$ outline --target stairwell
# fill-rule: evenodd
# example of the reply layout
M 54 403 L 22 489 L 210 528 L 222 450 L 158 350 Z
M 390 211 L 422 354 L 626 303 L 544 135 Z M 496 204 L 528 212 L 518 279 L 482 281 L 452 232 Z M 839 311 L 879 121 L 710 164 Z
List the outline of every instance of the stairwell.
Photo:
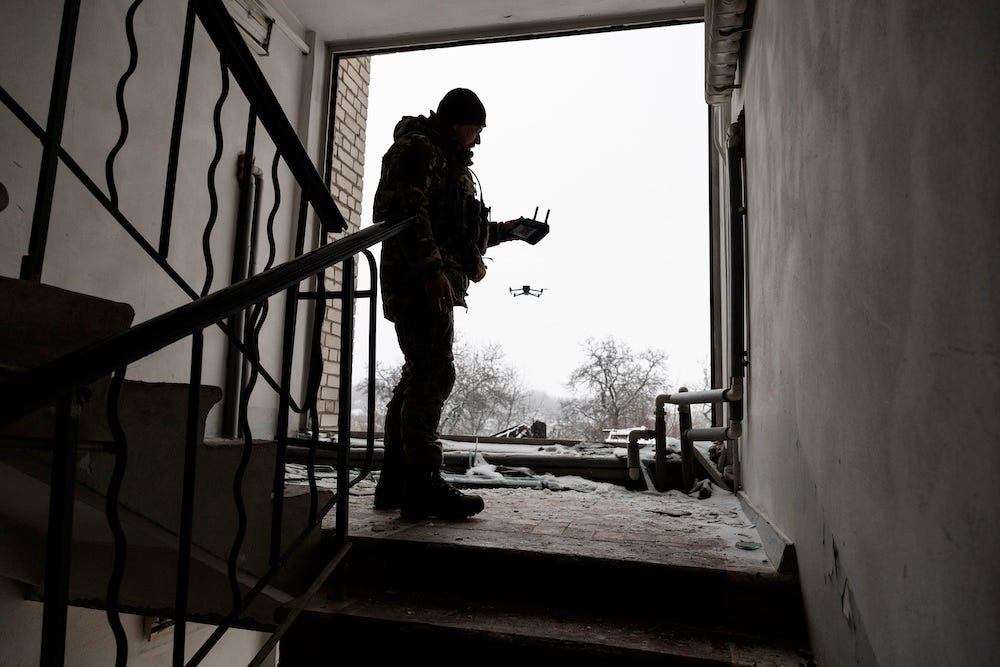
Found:
M 317 596 L 306 596 L 307 586 L 338 550 L 331 516 L 311 536 L 311 547 L 281 573 L 233 625 L 272 632 L 286 620 L 291 624 L 279 643 L 279 667 L 295 667 L 429 657 L 440 663 L 570 660 L 576 665 L 812 665 L 796 574 L 779 569 L 760 552 L 738 552 L 731 541 L 684 522 L 684 512 L 648 508 L 658 500 L 656 492 L 625 492 L 590 500 L 565 492 L 476 489 L 487 497 L 487 512 L 465 522 L 401 521 L 396 512 L 375 512 L 363 483 L 351 493 L 347 557 Z M 173 606 L 187 384 L 125 381 L 119 413 L 128 444 L 128 466 L 118 502 L 128 553 L 117 605 L 122 611 L 169 617 Z M 130 306 L 41 284 L 0 278 L 3 373 L 17 373 L 126 329 L 134 318 Z M 0 427 L 0 476 L 8 492 L 0 507 L 7 544 L 0 557 L 3 575 L 26 584 L 29 597 L 43 599 L 45 536 L 53 415 L 47 408 Z M 116 449 L 105 407 L 110 381 L 106 378 L 92 384 L 79 401 L 79 448 L 69 604 L 105 608 L 115 549 L 105 507 Z M 202 387 L 189 619 L 221 623 L 234 606 L 227 568 L 236 521 L 231 482 L 245 443 L 204 437 L 205 418 L 222 394 L 217 387 Z M 245 593 L 267 568 L 274 442 L 254 441 L 244 484 L 248 531 L 239 550 L 237 579 Z M 309 496 L 290 484 L 285 492 L 286 536 L 305 527 Z M 683 502 L 699 502 L 680 493 Z
M 77 393 L 76 406 L 78 417 L 75 503 L 73 513 L 71 567 L 68 597 L 70 604 L 105 609 L 115 556 L 114 536 L 107 513 L 108 494 L 119 455 L 128 460 L 116 504 L 127 548 L 121 586 L 116 603 L 120 610 L 154 616 L 171 616 L 174 610 L 188 390 L 188 384 L 124 381 L 117 411 L 127 450 L 118 449 L 108 415 L 110 378 L 102 378 Z M 20 373 L 128 329 L 135 315 L 129 305 L 34 282 L 0 277 L 0 368 L 5 375 Z M 222 397 L 219 387 L 203 386 L 199 392 L 198 449 L 188 617 L 204 622 L 221 622 L 235 607 L 228 563 L 238 530 L 238 511 L 234 498 L 234 478 L 244 452 L 244 440 L 204 438 L 206 417 Z M 44 599 L 44 565 L 55 416 L 50 406 L 0 426 L 0 482 L 8 492 L 0 503 L 0 523 L 9 539 L 0 556 L 0 574 L 25 584 L 29 598 Z M 236 557 L 235 581 L 244 596 L 268 569 L 275 441 L 254 440 L 241 484 L 247 528 Z M 322 564 L 317 561 L 320 534 L 317 528 L 311 537 L 313 547 L 289 562 L 282 575 L 265 588 L 235 622 L 234 626 L 267 630 L 275 627 L 275 611 L 301 593 Z M 286 544 L 306 528 L 310 499 L 299 487 L 287 487 L 284 502 L 283 540 Z M 333 496 L 330 491 L 321 491 L 320 503 Z

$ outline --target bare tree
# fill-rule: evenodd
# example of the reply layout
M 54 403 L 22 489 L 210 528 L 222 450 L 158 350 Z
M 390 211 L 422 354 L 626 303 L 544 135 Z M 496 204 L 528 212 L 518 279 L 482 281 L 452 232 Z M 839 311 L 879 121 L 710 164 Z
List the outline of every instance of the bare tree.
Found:
M 666 352 L 654 349 L 646 349 L 634 352 L 628 344 L 610 335 L 600 340 L 588 339 L 584 345 L 586 360 L 573 371 L 567 384 L 577 395 L 563 403 L 564 416 L 560 421 L 560 431 L 577 431 L 579 436 L 589 439 L 603 439 L 603 430 L 632 426 L 652 427 L 655 397 L 665 389 L 667 377 Z
M 456 384 L 445 406 L 439 429 L 442 433 L 473 435 L 486 435 L 500 431 L 523 421 L 528 410 L 527 393 L 523 387 L 517 371 L 508 363 L 501 347 L 495 343 L 479 347 L 467 345 L 458 340 L 455 346 Z
M 517 371 L 508 363 L 500 345 L 471 346 L 457 340 L 454 347 L 456 374 L 456 383 L 442 413 L 439 429 L 441 433 L 469 435 L 489 435 L 521 423 L 533 416 L 532 401 L 528 392 L 524 389 Z M 375 430 L 384 430 L 385 411 L 402 371 L 402 363 L 391 367 L 376 363 L 375 382 Z M 356 413 L 366 409 L 368 393 L 367 377 L 357 384 L 354 400 Z M 355 429 L 365 428 L 365 418 L 358 417 L 352 420 Z
M 374 377 L 375 381 L 374 430 L 379 431 L 384 430 L 386 406 L 392 395 L 393 390 L 398 382 L 402 371 L 402 364 L 387 365 L 376 362 Z M 353 399 L 354 414 L 352 416 L 352 430 L 362 430 L 367 428 L 368 374 L 356 384 Z
M 698 410 L 692 410 L 693 424 L 694 428 L 700 428 L 712 426 L 712 404 L 702 404 Z M 695 390 L 707 390 L 712 388 L 711 377 L 709 365 L 706 359 L 701 359 L 702 375 L 702 385 Z

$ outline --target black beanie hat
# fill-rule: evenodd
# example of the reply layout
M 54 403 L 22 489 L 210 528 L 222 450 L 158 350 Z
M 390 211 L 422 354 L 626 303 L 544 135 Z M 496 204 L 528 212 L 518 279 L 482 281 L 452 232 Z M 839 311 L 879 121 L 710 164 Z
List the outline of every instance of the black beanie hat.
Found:
M 447 93 L 440 101 L 436 113 L 441 119 L 456 125 L 468 124 L 486 127 L 486 113 L 485 108 L 477 95 L 471 90 L 464 88 L 455 88 Z

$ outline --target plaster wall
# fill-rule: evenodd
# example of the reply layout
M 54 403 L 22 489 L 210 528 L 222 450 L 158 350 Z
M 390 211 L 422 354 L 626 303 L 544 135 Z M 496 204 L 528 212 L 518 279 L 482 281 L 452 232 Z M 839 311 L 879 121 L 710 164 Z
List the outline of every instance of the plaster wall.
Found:
M 994 173 L 998 144 L 995 104 L 1000 97 L 1000 55 L 995 34 L 1000 6 L 989 0 L 949 4 L 920 0 L 873 3 L 863 0 L 783 2 L 760 0 L 756 5 L 731 115 L 746 112 L 748 203 L 748 285 L 751 339 L 746 434 L 741 445 L 744 489 L 755 504 L 795 542 L 814 647 L 821 665 L 988 665 L 1000 654 L 1000 580 L 994 559 L 1000 551 L 1000 506 L 992 489 L 1000 470 L 995 398 L 1000 388 L 1000 292 L 995 281 L 1000 267 L 1000 194 Z
M 114 158 L 114 189 L 107 183 L 107 158 L 123 133 L 115 99 L 120 76 L 128 69 L 130 56 L 125 27 L 128 0 L 82 3 L 71 78 L 63 146 L 101 189 L 112 197 L 140 235 L 154 248 L 158 247 L 186 2 L 140 3 L 135 13 L 136 69 L 122 91 L 128 116 L 127 138 Z M 238 197 L 237 162 L 247 134 L 248 104 L 231 76 L 225 84 L 217 52 L 197 21 L 167 262 L 195 293 L 210 293 L 230 283 Z M 190 297 L 137 245 L 64 167 L 59 169 L 42 281 L 133 305 L 138 323 L 189 302 Z M 0 82 L 40 125 L 45 126 L 63 3 L 56 0 L 13 0 L 0 4 Z M 282 32 L 274 29 L 269 54 L 257 59 L 283 108 L 317 165 L 322 155 L 325 50 L 314 46 L 307 56 Z M 41 144 L 0 105 L 0 180 L 10 193 L 11 204 L 0 213 L 0 274 L 17 277 L 22 256 L 27 252 L 41 152 Z M 273 144 L 259 125 L 255 142 L 255 165 L 262 170 L 261 225 L 256 265 L 259 272 L 269 260 L 270 250 L 264 226 L 274 209 L 274 265 L 292 257 L 299 192 L 283 162 L 272 175 Z M 128 368 L 130 378 L 154 381 L 188 381 L 190 342 L 185 339 Z M 265 369 L 276 378 L 280 375 L 281 332 L 285 305 L 283 293 L 271 298 L 259 345 Z M 276 417 L 275 393 L 260 378 L 250 403 L 251 426 L 264 438 L 272 435 Z M 206 329 L 204 383 L 224 386 L 226 343 L 220 330 Z M 300 307 L 296 349 L 302 350 L 308 328 L 308 308 Z M 209 420 L 209 435 L 218 431 L 220 407 Z M 225 144 L 216 152 L 216 114 Z M 313 247 L 318 237 L 314 227 L 307 234 L 306 249 Z M 303 376 L 300 354 L 292 377 Z M 208 181 L 216 184 L 217 197 L 209 195 Z M 228 84 L 228 97 L 220 104 L 220 93 Z M 211 262 L 206 261 L 202 247 L 211 248 Z

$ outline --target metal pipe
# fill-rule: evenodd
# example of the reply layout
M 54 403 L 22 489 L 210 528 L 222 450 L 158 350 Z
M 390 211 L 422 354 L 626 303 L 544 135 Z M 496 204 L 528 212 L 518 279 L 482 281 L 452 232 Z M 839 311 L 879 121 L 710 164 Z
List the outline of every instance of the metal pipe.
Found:
M 727 438 L 728 427 L 711 427 L 709 428 L 690 428 L 683 434 L 689 441 L 707 442 L 713 442 Z
M 742 272 L 734 269 L 742 268 L 743 244 L 743 217 L 744 213 L 742 165 L 742 123 L 736 122 L 730 126 L 727 141 L 727 168 L 729 179 L 729 193 L 730 234 L 732 266 L 734 270 L 730 283 L 731 291 L 731 305 L 734 315 L 742 314 L 743 297 Z M 731 351 L 739 353 L 743 351 L 733 347 Z M 738 361 L 735 357 L 731 361 Z
M 633 481 L 638 481 L 642 476 L 638 439 L 656 438 L 656 430 L 634 429 L 629 433 L 627 455 L 628 476 Z
M 729 426 L 723 427 L 699 428 L 690 428 L 685 436 L 690 440 L 700 442 L 714 442 L 724 440 L 733 440 L 739 438 L 742 430 L 739 422 L 731 421 Z
M 682 485 L 682 490 L 686 493 L 690 492 L 694 485 L 693 446 L 692 440 L 688 437 L 692 424 L 690 405 L 684 404 L 678 407 L 680 438 Z M 683 387 L 680 391 L 684 391 Z
M 655 485 L 657 490 L 662 492 L 666 490 L 666 438 L 665 415 L 664 404 L 660 401 L 661 397 L 657 397 L 655 409 L 654 413 L 655 417 L 654 431 L 655 437 Z
M 741 377 L 734 377 L 732 387 L 724 389 L 713 389 L 694 392 L 687 391 L 686 387 L 681 387 L 677 393 L 658 395 L 655 400 L 656 473 L 658 490 L 665 490 L 666 483 L 665 476 L 666 455 L 665 412 L 664 406 L 668 403 L 678 405 L 682 466 L 682 484 L 687 490 L 693 486 L 693 442 L 728 440 L 735 440 L 742 436 L 742 425 L 739 419 L 731 418 L 729 426 L 697 429 L 692 428 L 690 405 L 717 402 L 727 402 L 731 407 L 740 403 L 742 399 L 743 382 Z
M 259 169 L 254 169 L 253 174 L 253 209 L 252 209 L 247 276 L 252 276 L 256 274 L 257 245 L 258 245 L 263 185 L 263 175 Z M 241 372 L 241 378 L 247 378 L 251 375 L 253 363 L 260 367 L 259 359 L 253 362 L 244 351 L 242 355 L 243 361 Z M 252 331 L 255 324 L 254 319 L 254 307 L 248 307 L 244 312 L 244 321 L 243 328 L 244 332 Z M 243 413 L 247 412 L 241 403 L 240 413 L 238 417 L 238 423 L 242 425 L 247 416 Z M 245 379 L 241 381 L 240 392 L 246 386 L 247 382 Z M 248 349 L 245 344 L 240 350 Z
M 235 284 L 247 278 L 249 271 L 249 258 L 255 184 L 252 174 L 256 118 L 252 106 L 249 112 L 245 150 L 238 160 L 237 177 L 240 193 L 235 227 L 234 248 L 231 269 L 230 284 Z M 221 433 L 223 437 L 236 437 L 239 433 L 239 415 L 240 389 L 242 385 L 244 358 L 236 346 L 236 342 L 245 343 L 247 312 L 231 314 L 226 323 L 233 336 L 227 346 L 224 399 L 222 413 Z
M 663 394 L 656 397 L 656 406 L 660 408 L 667 403 L 678 405 L 686 405 L 736 401 L 742 399 L 742 381 L 737 382 L 734 378 L 733 386 L 727 388 L 711 389 L 691 392 L 682 387 L 676 394 Z
M 683 389 L 679 392 L 674 394 L 668 395 L 667 402 L 677 405 L 684 405 L 701 404 L 728 401 L 730 390 L 727 388 L 688 392 Z
M 746 350 L 744 337 L 745 321 L 745 286 L 744 282 L 745 264 L 744 218 L 745 214 L 742 167 L 743 149 L 743 139 L 742 122 L 731 124 L 727 150 L 729 181 L 730 249 L 731 266 L 730 271 L 730 303 L 731 315 L 730 360 L 732 377 L 745 378 Z
M 744 418 L 743 385 L 748 360 L 746 333 L 746 314 L 745 291 L 746 256 L 745 226 L 747 210 L 744 178 L 745 158 L 745 130 L 744 115 L 741 111 L 735 123 L 731 124 L 727 140 L 727 157 L 729 177 L 730 248 L 731 324 L 731 364 L 732 384 L 740 390 L 739 399 L 729 403 L 729 418 L 731 423 L 740 424 Z M 734 471 L 733 486 L 734 491 L 740 488 L 739 444 L 734 441 L 732 445 Z
M 710 140 L 707 150 L 707 170 L 709 204 L 708 209 L 708 260 L 710 268 L 709 303 L 710 334 L 709 339 L 709 366 L 710 370 L 709 379 L 711 386 L 718 386 L 717 349 L 715 342 L 719 329 L 717 302 L 721 289 L 719 272 L 716 268 L 716 260 L 718 249 L 718 235 L 713 224 L 718 208 L 718 161 L 713 150 L 713 144 L 718 149 L 718 133 L 714 131 L 714 114 L 716 108 L 711 105 L 706 105 L 707 119 L 707 134 Z M 717 404 L 711 404 L 711 424 L 717 424 L 719 417 Z

